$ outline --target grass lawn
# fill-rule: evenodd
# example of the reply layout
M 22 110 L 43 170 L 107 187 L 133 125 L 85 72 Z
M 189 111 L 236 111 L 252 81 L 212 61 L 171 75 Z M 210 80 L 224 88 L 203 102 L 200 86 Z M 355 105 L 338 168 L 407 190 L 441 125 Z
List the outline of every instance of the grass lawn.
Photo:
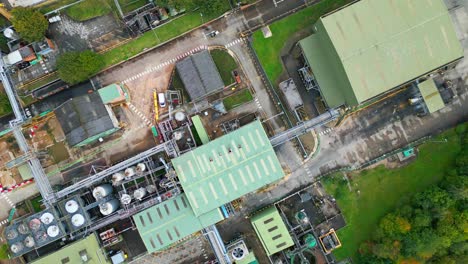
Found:
M 202 24 L 202 19 L 199 12 L 188 12 L 188 13 L 180 17 L 162 25 L 152 31 L 145 32 L 143 35 L 121 46 L 117 47 L 102 54 L 105 62 L 105 67 L 109 67 L 115 64 L 125 60 L 141 52 L 146 48 L 150 48 L 180 35 Z M 204 16 L 204 22 L 206 22 L 222 14 L 221 13 L 208 16 Z M 226 7 L 223 13 L 229 9 L 229 5 L 226 0 Z
M 253 46 L 268 77 L 273 84 L 278 83 L 278 78 L 283 71 L 282 62 L 280 58 L 281 51 L 285 43 L 297 32 L 303 30 L 307 30 L 312 34 L 312 27 L 319 17 L 335 9 L 352 1 L 353 0 L 323 0 L 318 3 L 313 5 L 285 18 L 273 23 L 270 26 L 273 36 L 267 39 L 264 38 L 260 29 L 253 34 Z
M 227 111 L 253 100 L 253 97 L 249 89 L 245 89 L 228 97 L 223 100 L 223 102 Z
M 350 256 L 356 263 L 356 258 L 360 244 L 371 238 L 373 232 L 376 228 L 380 219 L 386 214 L 408 199 L 413 194 L 424 190 L 429 186 L 434 185 L 442 179 L 446 171 L 454 165 L 455 159 L 460 149 L 460 135 L 456 134 L 455 129 L 450 129 L 432 141 L 448 138 L 448 143 L 428 142 L 419 147 L 418 158 L 410 164 L 404 167 L 391 170 L 382 166 L 372 169 L 350 174 L 352 191 L 349 190 L 341 174 L 328 177 L 322 180 L 327 192 L 335 197 L 348 225 L 339 231 L 338 234 L 343 246 L 333 252 L 339 261 Z M 357 190 L 361 191 L 359 196 Z
M 78 1 L 79 0 L 58 0 L 54 1 L 48 1 L 41 4 L 37 5 L 38 10 L 42 13 L 44 14 L 52 11 L 57 9 L 61 7 Z
M 234 79 L 232 75 L 232 71 L 237 68 L 237 64 L 233 57 L 230 54 L 223 50 L 216 49 L 216 50 L 209 51 L 217 67 L 223 81 L 225 85 L 229 85 L 233 83 L 234 83 Z
M 9 254 L 8 249 L 8 245 L 6 244 L 2 244 L 0 247 L 0 259 L 9 259 L 8 254 Z
M 11 113 L 12 111 L 11 105 L 10 105 L 8 97 L 6 93 L 2 90 L 0 93 L 0 116 L 2 116 Z
M 86 0 L 70 7 L 65 9 L 67 15 L 74 20 L 79 21 L 84 21 L 105 15 L 111 12 L 112 8 L 110 4 L 105 0 Z
M 125 14 L 141 7 L 149 3 L 148 2 L 147 0 L 119 0 L 119 3 L 121 7 L 124 14 Z
M 34 212 L 39 212 L 43 210 L 42 205 L 43 204 L 39 201 L 42 201 L 42 197 L 40 195 L 30 200 L 31 204 L 33 208 Z

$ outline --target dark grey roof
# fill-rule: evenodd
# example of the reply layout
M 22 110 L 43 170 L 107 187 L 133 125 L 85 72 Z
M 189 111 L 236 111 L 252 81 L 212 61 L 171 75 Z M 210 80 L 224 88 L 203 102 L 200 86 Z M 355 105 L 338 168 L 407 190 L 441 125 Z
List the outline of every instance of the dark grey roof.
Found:
M 177 71 L 184 85 L 192 100 L 198 99 L 219 90 L 224 88 L 224 84 L 213 60 L 209 52 L 207 51 L 202 51 L 186 58 L 176 64 Z
M 114 125 L 98 93 L 92 93 L 71 99 L 65 103 L 59 108 L 54 111 L 60 124 L 66 136 L 69 145 L 73 146 L 91 137 L 114 128 Z

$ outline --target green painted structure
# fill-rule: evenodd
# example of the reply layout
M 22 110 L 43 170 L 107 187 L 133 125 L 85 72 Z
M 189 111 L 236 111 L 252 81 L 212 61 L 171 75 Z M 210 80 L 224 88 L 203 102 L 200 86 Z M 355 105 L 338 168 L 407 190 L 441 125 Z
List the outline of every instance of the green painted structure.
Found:
M 321 17 L 315 25 L 315 33 L 299 42 L 304 57 L 319 85 L 322 96 L 329 108 L 343 105 L 354 106 L 397 87 L 401 86 L 431 72 L 458 60 L 463 57 L 463 50 L 458 40 L 450 17 L 443 0 L 361 0 Z
M 418 86 L 424 101 L 430 113 L 432 113 L 444 108 L 445 104 L 444 103 L 437 87 L 433 79 L 428 79 L 418 84 Z
M 257 120 L 232 132 L 195 149 L 172 160 L 173 166 L 196 216 L 200 216 L 242 196 L 280 179 L 284 176 L 283 170 L 263 128 L 261 122 Z
M 268 256 L 270 256 L 285 249 L 294 245 L 294 243 L 289 233 L 287 228 L 275 206 L 273 206 L 263 210 L 255 215 L 251 218 L 251 222 Z
M 195 216 L 184 193 L 172 199 L 168 200 L 149 208 L 133 216 L 133 219 L 136 224 L 139 233 L 149 253 L 161 250 L 174 243 L 200 230 L 223 220 L 224 218 L 219 208 L 210 211 L 199 217 Z
M 26 163 L 23 164 L 18 166 L 18 171 L 23 181 L 28 180 L 34 177 L 31 170 L 28 164 Z
M 242 260 L 235 261 L 235 264 L 257 264 L 259 263 L 255 256 L 254 252 L 250 251 Z
M 198 134 L 203 145 L 208 143 L 210 140 L 205 128 L 204 128 L 203 124 L 199 115 L 196 115 L 191 117 L 193 124 L 197 133 Z
M 104 104 L 110 104 L 124 101 L 128 100 L 127 94 L 122 87 L 117 84 L 114 83 L 99 89 L 98 88 L 98 93 L 100 96 Z
M 32 264 L 40 264 L 63 263 L 67 263 L 72 264 L 76 263 L 99 264 L 110 263 L 106 258 L 105 253 L 101 249 L 97 238 L 95 234 L 92 234 L 87 237 L 75 242 L 37 260 L 32 262 Z M 88 261 L 84 261 L 86 255 Z

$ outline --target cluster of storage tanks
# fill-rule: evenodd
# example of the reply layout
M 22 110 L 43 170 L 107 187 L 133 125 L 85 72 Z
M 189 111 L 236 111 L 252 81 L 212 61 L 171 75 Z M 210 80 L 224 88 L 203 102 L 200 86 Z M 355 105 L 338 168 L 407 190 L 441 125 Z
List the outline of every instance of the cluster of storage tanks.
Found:
M 112 184 L 115 186 L 121 185 L 124 181 L 128 181 L 133 179 L 134 177 L 139 176 L 146 171 L 146 165 L 143 163 L 139 163 L 135 166 L 133 166 L 126 169 L 124 171 L 113 174 L 112 179 Z M 138 188 L 134 190 L 132 195 L 125 193 L 121 195 L 120 201 L 123 205 L 127 205 L 131 203 L 132 199 L 135 199 L 141 201 L 148 193 L 152 193 L 156 192 L 156 186 L 152 185 L 147 186 Z
M 42 246 L 61 237 L 64 233 L 62 229 L 61 224 L 52 213 L 48 211 L 44 211 L 33 215 L 19 222 L 14 223 L 6 228 L 5 235 L 11 251 L 15 256 L 20 255 Z
M 103 184 L 94 188 L 92 192 L 93 197 L 98 201 L 105 199 L 107 200 L 99 205 L 99 208 L 102 215 L 106 216 L 111 214 L 115 212 L 119 207 L 119 203 L 118 199 L 114 198 L 110 198 L 113 192 L 113 188 L 111 184 Z

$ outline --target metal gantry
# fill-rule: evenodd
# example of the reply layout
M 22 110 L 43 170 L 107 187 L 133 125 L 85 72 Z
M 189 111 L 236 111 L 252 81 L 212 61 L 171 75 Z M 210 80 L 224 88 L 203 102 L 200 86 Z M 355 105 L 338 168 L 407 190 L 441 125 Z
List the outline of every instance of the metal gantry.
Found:
M 25 120 L 24 118 L 23 111 L 17 100 L 15 91 L 11 82 L 5 70 L 3 60 L 0 54 L 0 70 L 1 80 L 15 116 L 15 119 L 10 121 L 10 126 L 20 150 L 30 158 L 26 162 L 30 168 L 37 186 L 47 207 L 48 207 L 55 201 L 55 197 L 52 188 L 42 167 L 42 166 L 37 158 L 30 150 L 26 140 L 22 132 L 21 126 Z
M 325 113 L 318 116 L 310 120 L 308 120 L 297 125 L 270 138 L 271 145 L 274 147 L 282 144 L 306 133 L 333 120 L 337 119 L 339 116 L 339 111 L 335 109 L 331 109 Z

